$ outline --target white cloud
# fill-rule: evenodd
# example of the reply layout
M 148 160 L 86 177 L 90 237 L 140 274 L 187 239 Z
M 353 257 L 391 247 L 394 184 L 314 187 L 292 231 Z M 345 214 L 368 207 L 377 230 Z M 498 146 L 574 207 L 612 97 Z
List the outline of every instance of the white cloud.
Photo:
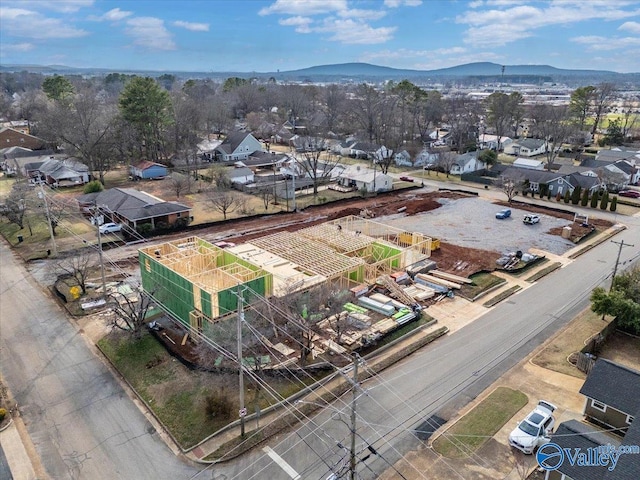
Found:
M 315 0 L 311 1 L 307 0 L 276 0 L 273 4 L 260 10 L 258 14 L 262 16 L 272 14 L 299 15 L 308 15 L 325 14 L 348 9 L 346 0 Z
M 299 33 L 310 33 L 313 31 L 308 27 L 313 21 L 311 18 L 299 16 L 294 17 L 290 17 L 279 21 L 279 24 L 285 26 L 292 26 L 296 27 L 295 31 Z
M 174 42 L 171 34 L 166 28 L 163 20 L 153 17 L 136 17 L 126 21 L 127 27 L 125 32 L 134 39 L 134 45 L 140 46 L 152 50 L 175 50 L 176 46 Z
M 32 50 L 34 47 L 34 45 L 30 43 L 19 43 L 15 44 L 7 44 L 3 45 L 3 49 L 7 52 L 11 51 L 18 52 L 24 52 Z
M 392 38 L 397 27 L 383 27 L 375 28 L 361 22 L 357 22 L 351 19 L 341 19 L 329 18 L 324 21 L 323 26 L 311 29 L 318 32 L 332 33 L 328 40 L 337 41 L 346 44 L 375 44 L 384 43 Z
M 547 3 L 543 3 L 541 8 L 530 5 L 521 5 L 519 1 L 511 0 L 486 0 L 483 5 L 501 7 L 483 10 L 470 10 L 457 17 L 455 22 L 468 25 L 469 29 L 465 33 L 464 42 L 480 46 L 500 46 L 514 41 L 532 36 L 534 31 L 540 28 L 556 25 L 566 25 L 589 20 L 617 20 L 639 15 L 640 9 L 636 8 L 628 10 L 621 8 L 630 5 L 638 6 L 636 2 L 601 0 L 591 0 L 587 2 L 580 0 L 557 0 Z M 479 2 L 473 2 L 475 6 L 479 6 Z M 508 9 L 503 7 L 511 5 Z
M 191 31 L 209 31 L 209 23 L 201 23 L 181 21 L 175 21 L 172 25 L 179 27 L 184 28 Z
M 634 34 L 640 34 L 640 23 L 638 22 L 625 22 L 617 29 L 620 30 L 624 30 L 630 32 Z
M 418 6 L 422 4 L 422 0 L 384 0 L 384 5 L 388 7 L 389 8 L 395 8 L 399 7 L 403 5 L 405 6 L 412 7 Z
M 88 20 L 102 22 L 100 21 L 105 21 L 116 22 L 133 15 L 133 12 L 120 10 L 119 8 L 115 8 L 99 16 L 91 15 L 88 18 Z
M 20 8 L 8 8 L 0 7 L 0 21 L 6 34 L 13 36 L 35 39 L 74 38 L 84 36 L 89 33 L 84 30 L 75 28 L 67 22 L 56 18 L 48 18 L 37 12 Z
M 32 7 L 38 9 L 38 10 L 45 9 L 53 11 L 68 13 L 75 12 L 82 8 L 91 6 L 94 4 L 94 0 L 21 0 L 19 3 L 21 7 Z
M 629 47 L 633 48 L 640 47 L 640 37 L 617 37 L 611 38 L 592 35 L 594 36 L 581 36 L 572 38 L 571 41 L 588 46 L 590 51 L 603 51 L 618 50 Z
M 354 9 L 348 9 L 346 10 L 342 10 L 338 12 L 338 16 L 345 18 L 354 18 L 360 20 L 378 20 L 384 17 L 387 13 L 383 10 L 376 10 Z

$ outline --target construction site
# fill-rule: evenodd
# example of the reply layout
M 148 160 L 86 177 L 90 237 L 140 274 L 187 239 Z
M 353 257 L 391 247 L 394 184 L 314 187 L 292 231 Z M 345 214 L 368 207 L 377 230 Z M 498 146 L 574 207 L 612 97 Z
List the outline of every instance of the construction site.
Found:
M 429 256 L 437 242 L 423 234 L 405 231 L 366 218 L 347 216 L 293 232 L 283 231 L 252 239 L 246 243 L 217 246 L 195 236 L 139 249 L 139 260 L 144 290 L 180 323 L 166 326 L 164 342 L 170 350 L 197 365 L 194 351 L 201 337 L 218 328 L 233 329 L 240 306 L 249 312 L 263 304 L 279 305 L 278 299 L 315 292 L 340 292 L 339 306 L 327 299 L 308 300 L 297 310 L 279 314 L 279 321 L 285 323 L 289 319 L 306 340 L 306 352 L 302 356 L 300 344 L 277 333 L 260 332 L 261 344 L 254 357 L 249 357 L 248 362 L 260 362 L 260 368 L 277 368 L 301 361 L 322 359 L 329 355 L 349 353 L 373 345 L 387 334 L 420 317 L 424 306 L 447 297 L 451 290 L 470 280 L 437 271 Z M 214 365 L 225 366 L 221 356 Z

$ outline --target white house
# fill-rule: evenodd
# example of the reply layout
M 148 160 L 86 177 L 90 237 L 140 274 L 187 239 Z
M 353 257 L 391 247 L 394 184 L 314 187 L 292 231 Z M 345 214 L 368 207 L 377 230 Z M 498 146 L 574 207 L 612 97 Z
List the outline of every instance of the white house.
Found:
M 347 187 L 354 187 L 359 190 L 363 189 L 368 192 L 374 192 L 392 190 L 392 177 L 374 170 L 362 165 L 353 165 L 346 168 L 338 177 L 338 184 Z
M 262 151 L 262 144 L 249 133 L 245 132 L 233 132 L 219 145 L 215 149 L 216 159 L 227 162 L 232 161 L 245 160 L 252 154 L 257 151 Z
M 545 162 L 540 160 L 526 158 L 522 158 L 519 157 L 513 162 L 513 166 L 523 168 L 535 170 L 545 170 Z
M 237 167 L 233 168 L 228 171 L 228 177 L 231 183 L 240 184 L 246 184 L 253 183 L 255 178 L 254 172 L 249 168 L 245 166 L 241 167 Z
M 547 142 L 541 139 L 525 138 L 512 142 L 511 144 L 504 148 L 504 153 L 518 156 L 529 157 L 546 153 Z
M 470 152 L 457 156 L 455 162 L 452 166 L 450 172 L 451 174 L 458 175 L 479 170 L 486 168 L 486 163 L 480 160 L 478 160 L 477 156 L 478 152 Z
M 478 145 L 479 149 L 490 149 L 496 151 L 502 151 L 513 143 L 513 139 L 509 137 L 505 136 L 501 136 L 498 143 L 498 136 L 483 133 L 478 135 Z

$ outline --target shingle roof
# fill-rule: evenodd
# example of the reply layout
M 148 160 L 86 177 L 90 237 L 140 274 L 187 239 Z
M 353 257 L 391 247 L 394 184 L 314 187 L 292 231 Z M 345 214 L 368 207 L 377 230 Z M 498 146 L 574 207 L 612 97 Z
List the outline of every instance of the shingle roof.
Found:
M 173 213 L 189 211 L 191 207 L 175 202 L 168 202 L 143 192 L 134 189 L 126 188 L 113 188 L 94 194 L 89 194 L 79 197 L 79 202 L 84 203 L 94 203 L 97 205 L 103 206 L 107 209 L 130 221 L 134 221 L 161 216 Z
M 88 167 L 85 165 L 73 159 L 66 159 L 62 160 L 54 159 L 48 159 L 41 164 L 38 168 L 40 172 L 56 180 L 60 180 L 70 178 L 77 177 L 84 173 L 88 173 Z
M 251 134 L 247 132 L 237 131 L 229 134 L 221 144 L 216 148 L 222 149 L 225 153 L 230 154 L 234 152 L 239 146 L 245 138 Z
M 272 152 L 260 152 L 256 151 L 249 156 L 246 160 L 243 160 L 240 162 L 246 166 L 255 166 L 253 167 L 278 164 L 287 159 L 287 155 L 283 154 L 279 154 Z
M 610 444 L 616 446 L 620 445 L 619 439 L 599 431 L 594 426 L 585 424 L 576 420 L 570 420 L 560 424 L 554 434 L 552 434 L 551 441 L 563 448 L 579 448 L 584 452 L 589 448 L 593 448 L 602 445 Z M 576 464 L 572 465 L 566 458 L 557 470 L 575 480 L 603 480 L 608 471 L 606 466 L 593 467 L 581 466 Z
M 145 160 L 144 160 L 135 165 L 134 164 L 134 168 L 141 170 L 144 170 L 154 166 L 160 166 L 164 168 L 166 168 L 166 166 L 162 164 L 156 162 Z
M 565 177 L 574 187 L 579 185 L 581 188 L 585 188 L 590 189 L 597 186 L 601 183 L 597 177 L 593 177 L 579 174 L 580 173 L 572 173 Z
M 551 172 L 544 170 L 537 170 L 526 168 L 512 167 L 506 168 L 502 175 L 505 177 L 522 177 L 523 179 L 527 179 L 531 182 L 546 183 L 564 176 L 555 172 Z
M 640 479 L 640 454 L 624 454 L 626 455 L 621 455 L 614 470 L 605 474 L 604 480 L 636 480 Z M 625 445 L 640 445 L 640 420 L 633 423 L 627 432 L 622 443 Z M 640 419 L 640 409 L 635 416 L 636 419 Z
M 632 414 L 640 411 L 640 372 L 634 370 L 624 366 L 605 359 L 598 359 L 594 365 L 585 382 L 579 392 L 588 397 L 592 398 L 626 414 Z
M 525 138 L 516 141 L 515 144 L 520 146 L 525 147 L 531 150 L 534 150 L 539 148 L 545 144 L 544 140 L 537 139 L 531 138 Z

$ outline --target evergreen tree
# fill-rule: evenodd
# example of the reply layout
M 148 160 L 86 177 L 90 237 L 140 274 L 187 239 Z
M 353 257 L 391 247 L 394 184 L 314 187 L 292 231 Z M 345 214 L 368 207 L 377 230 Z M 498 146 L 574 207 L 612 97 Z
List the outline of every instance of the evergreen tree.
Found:
M 615 212 L 617 208 L 617 196 L 613 196 L 611 200 L 610 209 L 611 212 Z
M 582 207 L 587 206 L 587 205 L 589 201 L 589 191 L 588 189 L 584 189 L 582 193 L 581 204 Z
M 600 205 L 600 209 L 602 210 L 606 210 L 609 202 L 609 197 L 608 192 L 604 192 L 604 194 L 601 199 Z

